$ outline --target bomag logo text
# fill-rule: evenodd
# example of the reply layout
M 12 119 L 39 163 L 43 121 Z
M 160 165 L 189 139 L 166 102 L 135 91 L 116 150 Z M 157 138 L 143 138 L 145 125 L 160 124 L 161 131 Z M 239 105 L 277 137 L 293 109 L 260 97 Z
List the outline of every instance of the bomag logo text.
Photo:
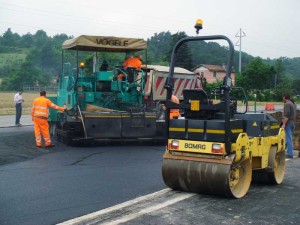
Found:
M 97 43 L 102 45 L 117 46 L 128 46 L 128 40 L 125 40 L 121 41 L 123 40 L 113 39 L 96 39 L 96 41 Z
M 206 145 L 198 144 L 185 143 L 185 148 L 196 149 L 200 149 L 205 150 L 206 149 Z

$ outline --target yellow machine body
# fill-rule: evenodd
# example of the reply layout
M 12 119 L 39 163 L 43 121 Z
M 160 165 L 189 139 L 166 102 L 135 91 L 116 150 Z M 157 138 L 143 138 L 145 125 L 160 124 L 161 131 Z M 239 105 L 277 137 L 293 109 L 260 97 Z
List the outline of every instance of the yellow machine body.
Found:
M 285 132 L 277 124 L 271 129 L 276 129 L 277 134 L 263 137 L 249 137 L 246 132 L 239 133 L 236 139 L 231 145 L 231 154 L 226 154 L 226 146 L 224 142 L 212 141 L 200 141 L 169 138 L 165 153 L 163 157 L 163 178 L 166 184 L 173 189 L 202 193 L 221 195 L 229 197 L 240 198 L 246 194 L 250 186 L 252 178 L 252 170 L 255 170 L 255 176 L 259 178 L 264 177 L 265 181 L 278 184 L 283 181 L 285 166 Z M 190 132 L 194 130 L 184 128 L 180 129 L 169 128 L 170 132 Z M 220 129 L 213 131 L 208 129 L 207 132 L 212 133 L 224 134 L 224 130 Z M 271 130 L 270 126 L 263 131 Z M 204 132 L 205 128 L 197 130 Z M 217 145 L 217 151 L 213 148 Z

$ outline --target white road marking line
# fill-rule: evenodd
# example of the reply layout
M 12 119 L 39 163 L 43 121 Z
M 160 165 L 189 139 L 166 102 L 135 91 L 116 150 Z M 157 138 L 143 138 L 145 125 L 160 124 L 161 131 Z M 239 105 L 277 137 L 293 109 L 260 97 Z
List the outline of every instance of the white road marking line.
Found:
M 131 205 L 135 204 L 139 202 L 147 200 L 147 199 L 155 197 L 166 193 L 172 191 L 171 189 L 167 188 L 160 191 L 152 193 L 148 195 L 142 196 L 114 206 L 92 213 L 79 217 L 73 219 L 57 224 L 58 225 L 73 225 L 79 223 L 81 223 L 86 220 L 91 220 L 98 217 L 99 216 L 113 211 L 118 210 L 122 208 L 127 207 Z
M 194 193 L 178 193 L 179 196 L 163 203 L 157 204 L 153 206 L 143 209 L 136 213 L 134 213 L 127 215 L 124 216 L 119 219 L 107 223 L 103 223 L 103 225 L 118 225 L 118 224 L 127 222 L 143 215 L 146 214 L 153 212 L 173 204 L 191 197 L 195 195 Z

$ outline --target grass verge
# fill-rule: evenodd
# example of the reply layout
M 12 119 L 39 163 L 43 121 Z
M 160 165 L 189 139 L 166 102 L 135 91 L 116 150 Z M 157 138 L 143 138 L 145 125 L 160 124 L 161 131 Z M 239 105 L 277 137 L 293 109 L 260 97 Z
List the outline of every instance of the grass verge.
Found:
M 0 92 L 0 116 L 3 115 L 14 115 L 15 113 L 14 95 L 18 92 Z M 38 97 L 39 97 L 39 92 L 25 92 L 21 95 L 23 96 L 24 102 L 22 106 L 22 114 L 25 115 L 29 115 L 31 112 L 32 104 L 34 99 Z M 47 96 L 55 96 L 55 93 L 47 93 Z

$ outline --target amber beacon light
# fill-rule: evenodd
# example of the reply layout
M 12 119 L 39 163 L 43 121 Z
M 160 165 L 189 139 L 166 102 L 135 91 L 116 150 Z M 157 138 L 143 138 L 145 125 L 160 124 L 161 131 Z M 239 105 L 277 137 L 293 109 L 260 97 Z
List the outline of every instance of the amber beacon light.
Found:
M 199 34 L 199 30 L 203 29 L 202 28 L 203 21 L 200 19 L 199 18 L 196 22 L 195 26 L 193 27 L 196 29 L 196 33 Z
M 84 62 L 80 62 L 80 66 L 82 69 L 85 65 L 85 63 Z

